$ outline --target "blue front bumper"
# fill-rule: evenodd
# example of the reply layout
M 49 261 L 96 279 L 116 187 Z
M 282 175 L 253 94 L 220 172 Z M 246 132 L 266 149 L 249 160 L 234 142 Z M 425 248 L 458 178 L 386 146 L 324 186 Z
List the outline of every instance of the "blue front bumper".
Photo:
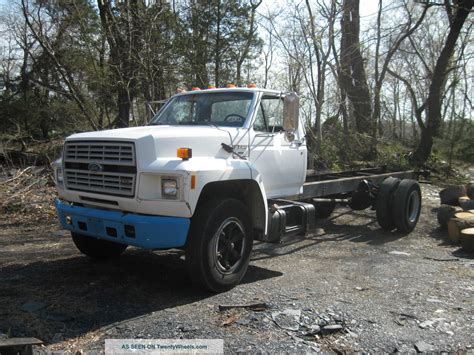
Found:
M 186 218 L 143 215 L 75 206 L 64 203 L 57 199 L 55 203 L 59 219 L 63 228 L 77 233 L 115 242 L 126 244 L 148 249 L 157 249 L 176 248 L 184 246 L 186 242 L 190 223 L 190 219 Z

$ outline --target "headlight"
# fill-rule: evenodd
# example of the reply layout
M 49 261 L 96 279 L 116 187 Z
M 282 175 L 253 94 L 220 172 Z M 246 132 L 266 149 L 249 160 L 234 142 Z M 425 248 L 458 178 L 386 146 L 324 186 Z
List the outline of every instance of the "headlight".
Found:
M 161 182 L 162 197 L 165 198 L 173 199 L 177 198 L 178 192 L 178 185 L 177 180 L 173 179 L 162 179 Z

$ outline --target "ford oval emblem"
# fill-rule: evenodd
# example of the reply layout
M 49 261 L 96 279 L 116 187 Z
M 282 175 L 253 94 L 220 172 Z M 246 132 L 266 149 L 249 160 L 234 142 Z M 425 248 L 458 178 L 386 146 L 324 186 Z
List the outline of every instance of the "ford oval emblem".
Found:
M 101 164 L 95 163 L 91 163 L 89 164 L 88 165 L 88 170 L 92 172 L 99 172 L 103 171 L 103 166 Z

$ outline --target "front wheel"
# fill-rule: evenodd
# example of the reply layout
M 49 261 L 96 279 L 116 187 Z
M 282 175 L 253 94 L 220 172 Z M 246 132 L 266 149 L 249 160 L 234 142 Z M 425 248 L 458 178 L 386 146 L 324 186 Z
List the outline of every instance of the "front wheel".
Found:
M 99 239 L 72 232 L 74 233 L 71 233 L 73 241 L 76 246 L 80 252 L 91 258 L 96 259 L 107 259 L 117 257 L 121 255 L 125 250 L 128 246 L 125 244 L 121 244 Z
M 190 233 L 186 249 L 186 262 L 193 281 L 197 284 L 215 292 L 221 292 L 231 289 L 241 281 L 248 267 L 253 243 L 251 220 L 247 212 L 247 208 L 240 200 L 230 199 L 212 200 L 200 206 L 192 220 Z

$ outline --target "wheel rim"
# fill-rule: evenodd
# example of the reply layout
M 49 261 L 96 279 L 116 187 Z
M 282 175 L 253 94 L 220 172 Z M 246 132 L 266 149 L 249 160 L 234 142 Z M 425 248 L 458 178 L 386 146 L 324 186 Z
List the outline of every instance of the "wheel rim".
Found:
M 244 227 L 238 219 L 232 217 L 225 220 L 220 226 L 214 236 L 216 242 L 215 246 L 214 261 L 217 267 L 221 272 L 226 274 L 234 272 L 240 265 L 245 248 L 245 236 Z
M 417 219 L 419 211 L 420 205 L 420 197 L 419 193 L 415 190 L 414 192 L 413 190 L 409 196 L 408 201 L 407 218 L 410 223 L 415 223 Z

